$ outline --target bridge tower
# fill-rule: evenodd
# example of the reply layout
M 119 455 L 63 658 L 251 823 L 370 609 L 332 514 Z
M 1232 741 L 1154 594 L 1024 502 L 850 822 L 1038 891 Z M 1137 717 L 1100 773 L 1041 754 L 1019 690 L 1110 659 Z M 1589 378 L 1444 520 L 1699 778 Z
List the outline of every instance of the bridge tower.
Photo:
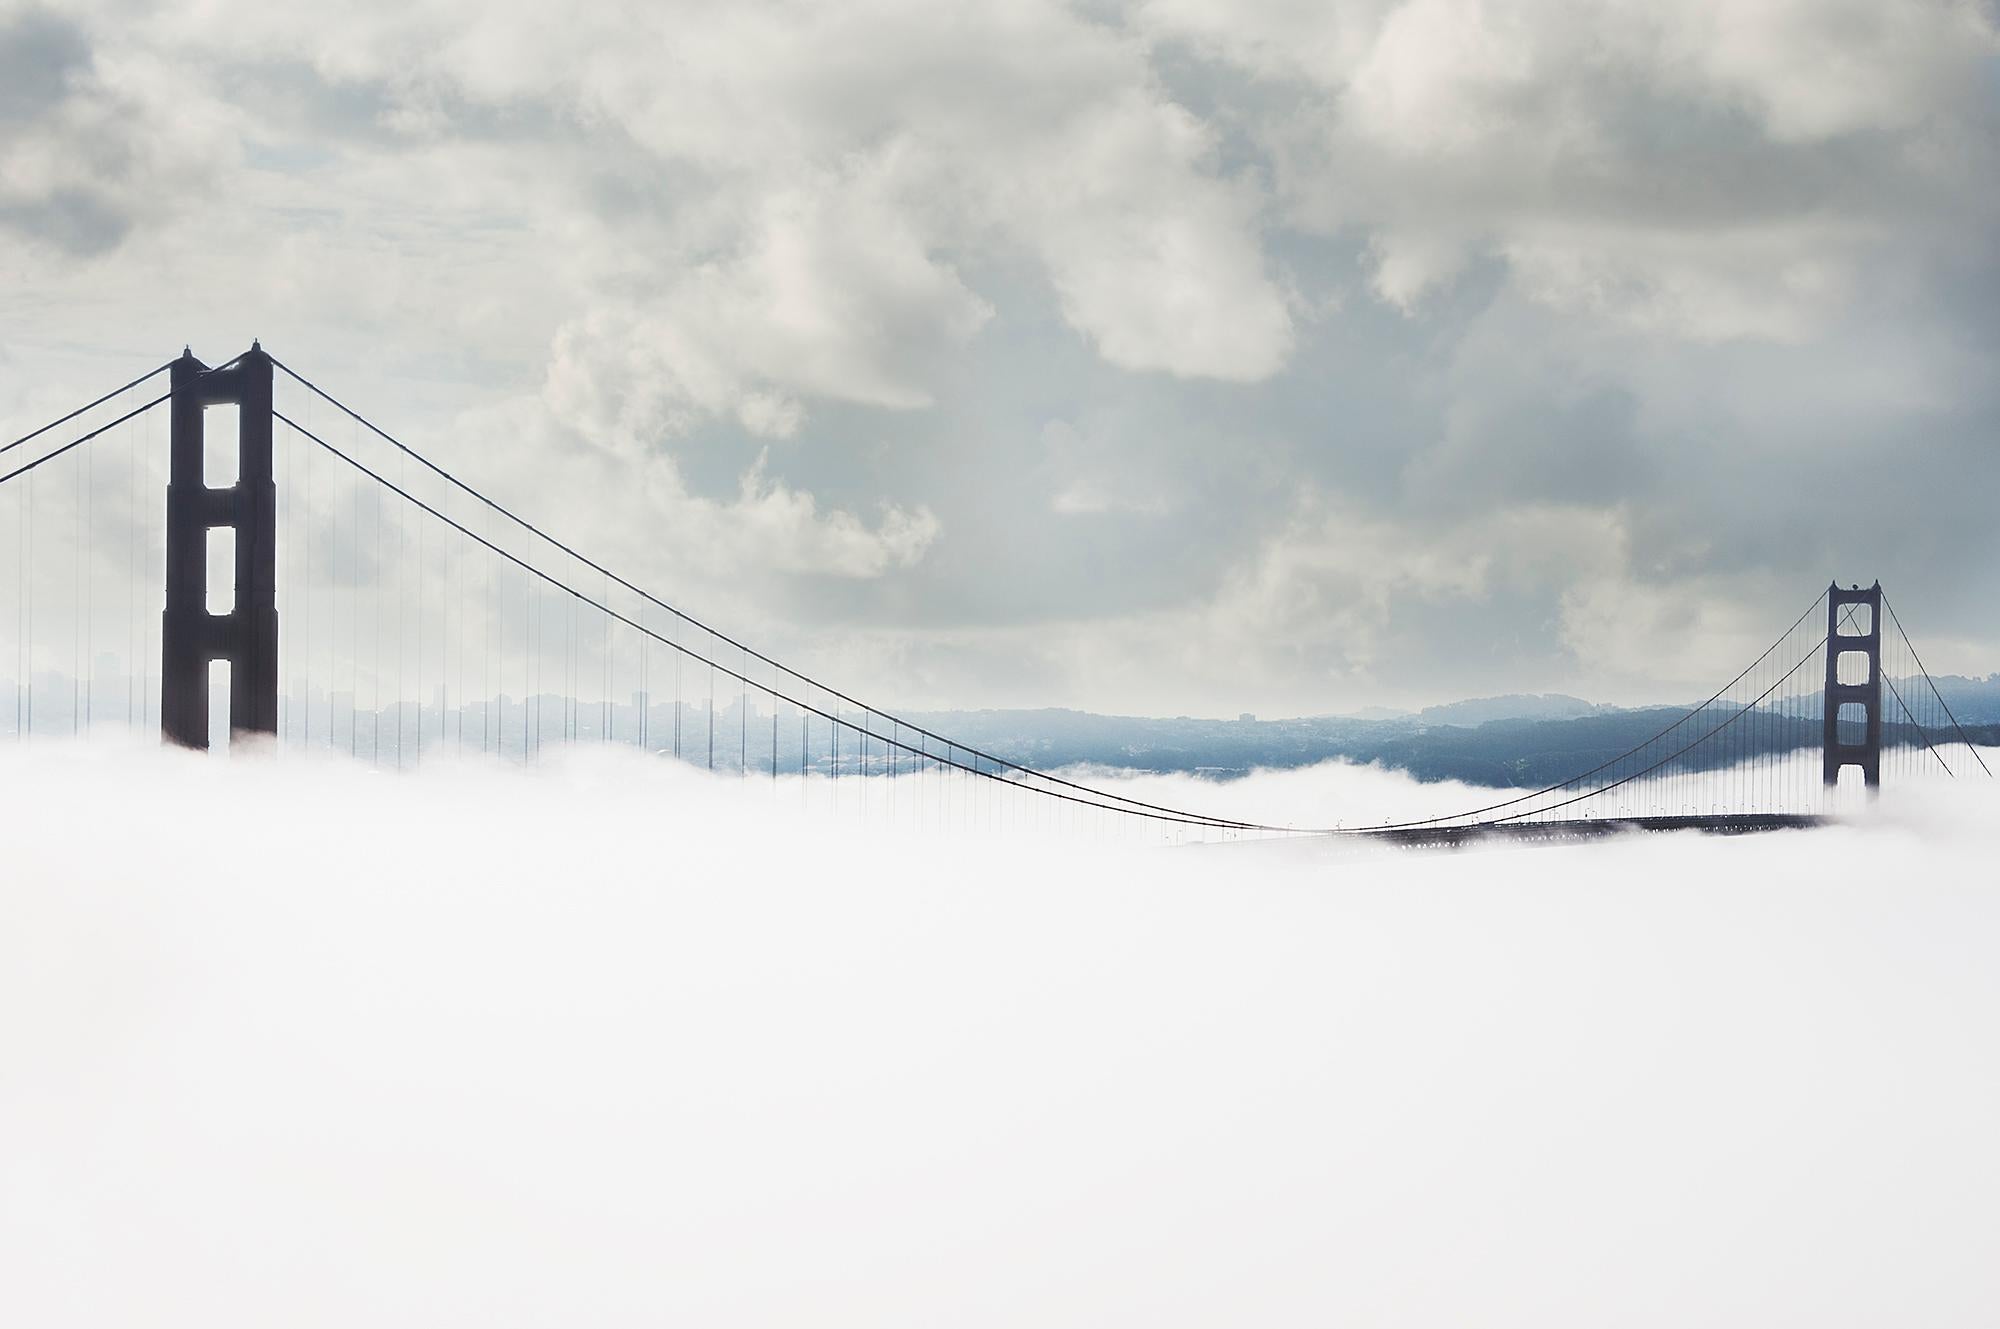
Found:
M 170 467 L 166 526 L 166 593 L 162 635 L 161 728 L 165 741 L 205 749 L 209 741 L 209 664 L 220 659 L 230 663 L 230 732 L 276 734 L 278 717 L 278 625 L 276 605 L 276 495 L 273 465 L 273 372 L 271 359 L 254 343 L 249 353 L 212 371 L 187 351 L 171 365 Z M 236 404 L 239 415 L 238 465 L 234 485 L 212 488 L 205 473 L 205 409 L 218 404 Z M 208 532 L 219 527 L 234 531 L 235 597 L 227 614 L 208 612 Z
M 1836 583 L 1829 587 L 1823 731 L 1823 779 L 1828 788 L 1836 786 L 1841 769 L 1849 765 L 1861 768 L 1866 786 L 1872 790 L 1880 786 L 1881 722 L 1881 637 L 1882 589 L 1878 580 L 1871 588 L 1842 590 Z M 1862 724 L 1862 742 L 1850 743 L 1842 741 L 1841 711 L 1849 711 L 1849 731 L 1857 720 Z

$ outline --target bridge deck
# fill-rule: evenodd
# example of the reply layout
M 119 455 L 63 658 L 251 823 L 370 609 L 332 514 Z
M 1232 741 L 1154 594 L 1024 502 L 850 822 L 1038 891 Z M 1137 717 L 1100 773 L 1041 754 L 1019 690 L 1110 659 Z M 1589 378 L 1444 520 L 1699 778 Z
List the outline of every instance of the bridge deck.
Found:
M 1514 822 L 1460 826 L 1412 827 L 1357 832 L 1361 837 L 1413 847 L 1450 847 L 1487 841 L 1550 842 L 1583 840 L 1630 832 L 1697 831 L 1710 834 L 1735 835 L 1774 831 L 1808 829 L 1826 824 L 1832 819 L 1818 814 L 1729 814 L 1604 818 L 1541 822 Z

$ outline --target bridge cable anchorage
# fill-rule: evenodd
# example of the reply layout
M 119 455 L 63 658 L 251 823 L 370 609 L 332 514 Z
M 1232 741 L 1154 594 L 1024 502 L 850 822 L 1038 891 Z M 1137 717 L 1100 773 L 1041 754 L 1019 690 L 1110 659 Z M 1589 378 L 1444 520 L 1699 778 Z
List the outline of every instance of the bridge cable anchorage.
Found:
M 1827 593 L 1823 591 L 1771 645 L 1724 687 L 1653 736 L 1591 769 L 1556 783 L 1502 801 L 1461 812 L 1399 822 L 1389 822 L 1373 827 L 1334 828 L 1334 833 L 1350 834 L 1425 828 L 1443 822 L 1468 820 L 1568 789 L 1615 766 L 1671 734 L 1724 696 L 1782 646 L 1825 600 Z M 1628 777 L 1617 782 L 1592 789 L 1587 796 L 1619 787 L 1637 777 Z M 1799 666 L 1795 666 L 1784 677 L 1789 679 Z
M 740 672 L 691 648 L 676 643 L 552 575 L 482 537 L 437 508 L 401 488 L 372 469 L 275 409 L 272 416 L 349 466 L 459 532 L 467 538 L 569 596 L 573 605 L 580 603 L 731 678 L 748 683 Z M 1127 807 L 1058 790 L 1032 787 L 1023 780 L 980 769 L 971 750 L 954 744 L 968 754 L 966 760 L 939 759 L 959 771 L 985 780 L 1019 784 L 1041 795 L 1104 811 L 1178 824 L 1284 833 L 1287 828 L 1213 819 L 1172 810 L 1149 811 L 1140 806 Z M 785 693 L 778 693 L 773 700 L 783 700 L 827 721 L 835 734 L 843 727 L 862 732 L 858 726 L 840 716 Z M 921 750 L 906 743 L 897 744 L 903 751 L 918 755 Z M 1088 795 L 1100 792 L 1085 786 L 1070 786 Z M 1027 776 L 1042 777 L 1040 772 L 1026 771 Z
M 1883 600 L 1900 637 L 1933 695 L 1951 722 L 1953 728 L 1989 778 L 1994 775 L 1957 720 L 1922 661 L 1885 594 Z
M 943 743 L 946 737 L 893 713 L 869 706 L 855 698 L 755 650 L 623 578 L 456 477 L 372 422 L 273 356 L 273 365 L 311 392 L 449 484 L 541 540 L 628 591 L 750 657 L 855 708 L 897 722 L 925 739 Z M 975 759 L 988 761 L 1021 777 L 1017 783 L 1043 781 L 1111 802 L 1179 817 L 1194 823 L 1265 832 L 1284 832 L 1285 828 L 1211 817 L 1092 787 L 961 744 L 953 744 Z

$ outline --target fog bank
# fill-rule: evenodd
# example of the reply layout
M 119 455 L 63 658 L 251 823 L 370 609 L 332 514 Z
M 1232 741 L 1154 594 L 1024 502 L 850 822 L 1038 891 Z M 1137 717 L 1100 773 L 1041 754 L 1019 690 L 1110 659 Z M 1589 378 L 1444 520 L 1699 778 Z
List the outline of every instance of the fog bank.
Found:
M 787 797 L 608 751 L 532 773 L 469 766 L 397 778 L 338 762 L 229 760 L 51 743 L 0 754 L 9 837 L 0 904 L 0 1321 L 25 1325 L 1275 1325 L 1987 1324 L 2000 1245 L 2000 912 L 1995 785 L 1962 781 L 1899 797 L 1853 826 L 1733 840 L 1660 835 L 1572 848 L 1353 854 L 1300 845 L 1149 849 L 1031 834 L 976 839 L 799 811 Z M 1349 795 L 1405 807 L 1403 776 L 1338 767 L 1233 782 L 1230 805 L 1324 806 Z M 1143 790 L 1212 805 L 1195 781 L 1146 780 Z

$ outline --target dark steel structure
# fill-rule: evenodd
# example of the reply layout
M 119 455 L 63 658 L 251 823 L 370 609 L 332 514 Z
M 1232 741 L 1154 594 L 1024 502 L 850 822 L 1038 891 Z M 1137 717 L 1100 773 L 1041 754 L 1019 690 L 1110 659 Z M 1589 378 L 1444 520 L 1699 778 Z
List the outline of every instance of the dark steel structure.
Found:
M 1836 584 L 1830 586 L 1827 599 L 1828 619 L 1824 692 L 1823 777 L 1826 786 L 1834 787 L 1844 766 L 1860 767 L 1867 789 L 1878 789 L 1881 779 L 1882 719 L 1881 696 L 1882 589 L 1879 580 L 1869 588 L 1843 590 Z M 1843 707 L 1859 707 L 1860 742 L 1843 741 L 1853 735 L 1853 721 L 1844 727 L 1839 716 Z M 1844 659 L 1855 674 L 1865 667 L 1865 678 L 1856 682 L 1841 682 Z M 1866 613 L 1866 632 L 1858 631 L 1862 614 Z
M 219 659 L 230 664 L 229 727 L 232 735 L 278 733 L 278 622 L 276 604 L 276 494 L 273 466 L 273 361 L 254 342 L 250 352 L 212 370 L 187 351 L 171 365 L 170 469 L 166 517 L 166 593 L 162 635 L 161 729 L 166 741 L 198 749 L 209 746 L 209 665 Z M 233 486 L 210 488 L 206 474 L 205 409 L 218 404 L 235 404 L 239 413 L 238 468 Z M 214 615 L 208 608 L 208 535 L 219 527 L 235 531 L 234 600 L 228 612 Z

